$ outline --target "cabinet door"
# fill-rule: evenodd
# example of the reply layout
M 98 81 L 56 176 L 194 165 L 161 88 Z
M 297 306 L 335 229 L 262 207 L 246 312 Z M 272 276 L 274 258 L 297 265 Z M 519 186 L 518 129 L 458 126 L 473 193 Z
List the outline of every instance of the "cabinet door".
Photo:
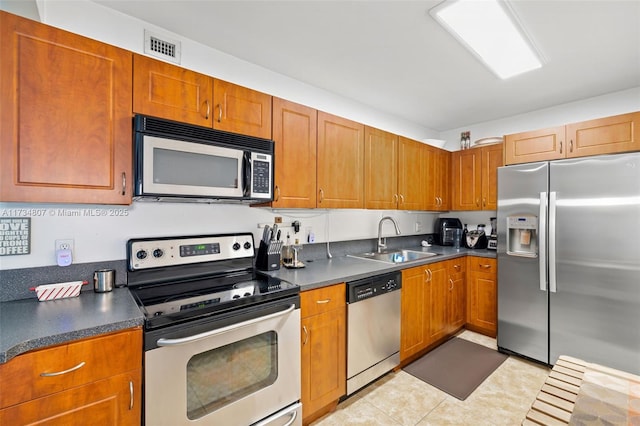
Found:
M 318 197 L 317 208 L 364 208 L 364 125 L 347 119 L 318 111 Z
M 446 211 L 450 209 L 451 202 L 450 189 L 450 175 L 451 153 L 448 151 L 437 149 L 436 152 L 436 166 L 435 170 L 437 175 L 436 183 L 435 187 L 438 206 L 437 210 Z
M 426 265 L 427 273 L 427 285 L 429 293 L 429 301 L 430 303 L 428 311 L 429 315 L 429 335 L 428 340 L 429 344 L 433 343 L 446 336 L 449 329 L 449 310 L 448 306 L 449 298 L 449 290 L 450 284 L 448 278 L 447 262 L 438 262 Z
M 482 184 L 482 210 L 497 210 L 497 169 L 503 165 L 503 151 L 502 144 L 497 144 L 482 148 L 482 165 L 481 170 L 482 176 L 481 180 Z
M 424 151 L 425 177 L 423 180 L 426 184 L 425 192 L 425 209 L 428 210 L 440 211 L 449 210 L 450 201 L 449 190 L 450 158 L 450 152 L 439 149 L 426 146 Z
M 0 424 L 7 425 L 45 424 L 52 426 L 85 425 L 123 426 L 138 426 L 141 422 L 141 369 L 128 373 L 122 374 L 74 388 L 0 410 Z
M 401 312 L 401 335 L 400 358 L 402 361 L 419 352 L 428 346 L 429 318 L 428 310 L 429 306 L 428 301 L 430 296 L 426 280 L 428 275 L 425 267 L 415 267 L 402 271 Z
M 567 157 L 577 157 L 602 154 L 615 153 L 640 150 L 640 112 L 626 114 L 566 125 L 566 135 L 568 142 Z
M 398 208 L 405 210 L 424 210 L 425 203 L 424 184 L 424 155 L 425 145 L 419 142 L 402 137 L 399 137 L 399 152 L 398 191 L 399 201 Z
M 515 164 L 558 159 L 565 157 L 567 147 L 565 141 L 565 126 L 560 126 L 551 128 L 532 131 L 509 135 L 505 136 L 504 148 L 505 152 L 505 164 Z
M 468 257 L 468 263 L 469 274 L 468 281 L 468 328 L 495 338 L 497 331 L 497 263 L 495 259 L 490 259 L 478 257 Z
M 213 97 L 214 101 L 214 120 L 213 127 L 217 129 L 267 139 L 272 139 L 272 96 L 221 80 L 214 79 Z
M 480 148 L 469 149 L 453 152 L 451 155 L 451 167 L 452 193 L 451 208 L 454 210 L 481 210 L 481 193 L 482 189 L 481 182 L 481 176 L 482 158 Z
M 132 54 L 127 51 L 4 12 L 0 11 L 0 36 L 3 45 L 0 54 L 0 123 L 0 201 L 74 203 L 131 204 L 132 175 L 132 106 L 131 102 L 132 80 Z
M 365 208 L 370 209 L 396 209 L 398 205 L 398 138 L 396 135 L 377 129 L 365 126 L 365 167 L 364 171 L 365 185 Z
M 452 334 L 456 332 L 465 325 L 467 311 L 466 306 L 466 258 L 459 258 L 448 261 L 449 283 L 449 329 L 447 334 Z
M 302 391 L 301 400 L 303 408 L 303 419 L 308 419 L 317 411 L 330 404 L 337 402 L 339 398 L 346 394 L 346 308 L 344 307 L 301 319 L 302 328 L 301 332 L 302 346 L 301 350 L 302 362 Z
M 273 137 L 275 144 L 275 192 L 272 207 L 283 208 L 316 208 L 316 166 L 317 156 L 316 152 L 317 134 L 317 110 L 277 98 L 273 98 Z
M 207 127 L 212 127 L 213 106 L 212 89 L 213 80 L 209 76 L 185 69 L 181 67 L 140 55 L 134 55 L 134 64 L 133 73 L 134 77 L 133 108 L 136 113 Z

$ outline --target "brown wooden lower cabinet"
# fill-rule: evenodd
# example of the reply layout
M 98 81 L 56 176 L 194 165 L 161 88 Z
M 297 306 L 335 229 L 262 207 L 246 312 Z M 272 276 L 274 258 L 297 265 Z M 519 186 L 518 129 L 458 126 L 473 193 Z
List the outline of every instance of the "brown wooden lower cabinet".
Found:
M 85 339 L 20 355 L 0 366 L 0 425 L 40 424 L 55 425 L 75 425 L 94 424 L 120 426 L 125 425 L 139 425 L 141 420 L 142 340 L 141 329 L 131 329 L 122 332 Z
M 465 327 L 476 332 L 495 337 L 497 317 L 496 310 L 496 259 L 481 257 L 461 257 L 402 270 L 401 316 L 401 334 L 400 357 L 402 363 L 406 364 L 441 343 Z
M 468 264 L 468 297 L 467 328 L 474 331 L 493 337 L 497 335 L 497 260 L 489 258 L 471 256 L 467 258 Z
M 339 399 L 346 394 L 346 292 L 345 283 L 335 285 L 301 293 L 301 346 L 302 392 L 301 397 L 303 413 L 303 423 L 308 424 L 335 408 Z

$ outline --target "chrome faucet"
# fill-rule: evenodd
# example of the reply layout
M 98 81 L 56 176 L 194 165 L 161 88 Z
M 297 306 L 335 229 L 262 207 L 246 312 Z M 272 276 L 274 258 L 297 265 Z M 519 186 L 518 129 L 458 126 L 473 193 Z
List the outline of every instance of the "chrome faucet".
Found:
M 386 247 L 386 238 L 382 238 L 381 233 L 382 235 L 382 225 L 385 220 L 390 220 L 393 224 L 395 228 L 396 235 L 400 235 L 401 233 L 398 225 L 393 218 L 389 216 L 386 216 L 381 218 L 378 225 L 378 236 L 377 249 L 380 254 Z

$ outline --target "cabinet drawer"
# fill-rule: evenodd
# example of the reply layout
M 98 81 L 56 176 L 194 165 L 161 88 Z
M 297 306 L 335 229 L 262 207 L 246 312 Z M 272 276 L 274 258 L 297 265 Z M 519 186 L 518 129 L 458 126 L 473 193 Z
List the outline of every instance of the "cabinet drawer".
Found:
M 469 266 L 468 266 L 470 271 L 479 272 L 497 273 L 497 263 L 496 259 L 491 258 L 477 257 L 472 256 L 468 258 Z
M 301 302 L 301 317 L 304 318 L 345 306 L 346 300 L 346 287 L 344 283 L 338 284 L 313 290 L 305 291 L 300 294 Z
M 466 257 L 462 257 L 462 258 L 453 259 L 449 261 L 449 272 L 453 274 L 462 273 L 466 272 L 467 266 L 467 262 L 468 262 Z
M 141 368 L 142 358 L 142 329 L 133 329 L 123 332 L 100 336 L 40 350 L 21 355 L 0 366 L 0 408 L 6 407 L 82 385 L 122 373 Z

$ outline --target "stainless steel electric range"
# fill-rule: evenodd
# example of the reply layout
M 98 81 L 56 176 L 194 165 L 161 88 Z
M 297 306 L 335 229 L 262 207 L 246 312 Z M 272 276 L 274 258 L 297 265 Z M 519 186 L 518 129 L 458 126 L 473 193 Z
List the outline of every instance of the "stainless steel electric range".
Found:
M 259 274 L 254 267 L 254 241 L 251 233 L 132 239 L 127 242 L 128 287 L 145 316 L 144 347 L 144 418 L 147 425 L 198 425 L 205 424 L 252 425 L 301 424 L 300 385 L 300 317 L 299 289 L 297 285 Z

